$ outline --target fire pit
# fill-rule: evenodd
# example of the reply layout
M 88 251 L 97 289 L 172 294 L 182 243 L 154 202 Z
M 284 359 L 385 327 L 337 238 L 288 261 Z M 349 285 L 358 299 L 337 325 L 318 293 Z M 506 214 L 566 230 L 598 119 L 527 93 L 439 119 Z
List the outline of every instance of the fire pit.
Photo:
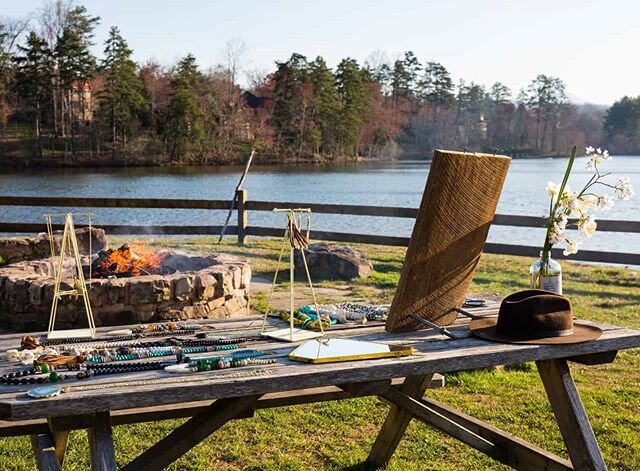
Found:
M 91 260 L 87 255 L 82 259 L 86 277 L 91 264 L 92 279 L 88 283 L 89 296 L 96 325 L 116 325 L 163 320 L 180 320 L 200 318 L 221 318 L 246 312 L 251 274 L 249 264 L 229 255 L 190 255 L 164 250 L 155 251 L 142 246 L 130 246 L 126 244 L 115 250 L 102 250 Z M 0 323 L 4 326 L 17 329 L 46 325 L 49 317 L 54 285 L 54 269 L 51 259 L 15 263 L 0 268 Z M 57 329 L 81 327 L 85 317 L 81 302 L 65 297 L 58 306 Z M 70 279 L 72 265 L 70 260 L 65 275 L 62 279 Z

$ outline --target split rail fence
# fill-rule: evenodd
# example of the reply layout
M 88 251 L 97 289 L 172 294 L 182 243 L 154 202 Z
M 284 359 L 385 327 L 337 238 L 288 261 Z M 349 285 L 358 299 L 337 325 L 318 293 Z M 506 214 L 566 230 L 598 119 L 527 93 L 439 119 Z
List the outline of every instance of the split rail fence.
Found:
M 268 236 L 282 237 L 282 228 L 254 226 L 249 225 L 248 213 L 255 211 L 271 211 L 275 208 L 290 207 L 309 208 L 315 213 L 416 219 L 418 210 L 413 208 L 289 202 L 249 201 L 246 190 L 240 189 L 237 193 L 237 200 L 233 207 L 237 214 L 237 224 L 227 227 L 225 235 L 236 235 L 240 244 L 244 243 L 247 236 Z M 229 200 L 115 198 L 37 197 L 0 196 L 0 206 L 54 207 L 77 208 L 81 207 L 100 208 L 141 208 L 229 210 L 230 204 Z M 197 225 L 155 225 L 151 226 L 129 225 L 100 225 L 108 234 L 183 235 L 219 235 L 223 226 Z M 348 233 L 311 230 L 311 238 L 317 240 L 397 246 L 408 246 L 409 237 Z M 570 258 L 574 260 L 631 265 L 640 265 L 640 254 L 582 250 Z M 483 251 L 487 253 L 537 257 L 540 251 L 539 247 L 487 242 Z M 535 228 L 543 228 L 546 220 L 542 217 L 496 214 L 492 225 Z M 603 232 L 640 233 L 640 221 L 610 220 L 599 220 L 597 229 Z M 46 231 L 45 224 L 0 222 L 0 233 L 30 233 Z M 564 258 L 560 249 L 553 249 L 553 257 Z

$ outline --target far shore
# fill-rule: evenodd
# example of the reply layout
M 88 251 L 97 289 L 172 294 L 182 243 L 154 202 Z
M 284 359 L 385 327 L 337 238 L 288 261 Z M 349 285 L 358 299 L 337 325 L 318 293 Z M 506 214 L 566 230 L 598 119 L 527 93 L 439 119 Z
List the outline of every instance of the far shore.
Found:
M 110 168 L 143 167 L 156 168 L 197 167 L 208 168 L 224 166 L 243 165 L 246 158 L 236 158 L 208 163 L 186 162 L 173 162 L 169 160 L 130 159 L 88 158 L 66 159 L 62 157 L 40 158 L 19 158 L 8 156 L 0 156 L 0 168 L 13 170 L 28 169 L 61 169 L 84 168 Z M 431 160 L 431 153 L 426 154 L 407 154 L 397 157 L 369 157 L 361 156 L 349 158 L 345 157 L 335 158 L 307 157 L 282 160 L 272 155 L 260 155 L 252 164 L 257 165 L 294 165 L 357 163 L 391 161 L 418 161 L 423 160 L 427 162 Z M 521 154 L 497 151 L 497 153 L 510 156 L 514 159 L 546 159 L 567 158 L 565 154 Z M 618 154 L 622 155 L 638 155 L 636 154 Z

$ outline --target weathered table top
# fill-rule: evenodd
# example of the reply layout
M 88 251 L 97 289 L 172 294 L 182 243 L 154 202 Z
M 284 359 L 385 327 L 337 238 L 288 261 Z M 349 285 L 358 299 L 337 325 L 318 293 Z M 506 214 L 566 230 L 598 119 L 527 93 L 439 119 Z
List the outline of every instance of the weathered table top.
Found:
M 381 323 L 362 326 L 343 326 L 329 330 L 327 337 L 342 337 L 413 346 L 416 354 L 407 357 L 322 364 L 309 364 L 290 361 L 286 356 L 298 345 L 256 338 L 245 346 L 265 352 L 264 358 L 275 358 L 277 363 L 265 366 L 251 366 L 199 373 L 192 376 L 200 378 L 204 375 L 225 375 L 258 368 L 271 370 L 269 374 L 250 377 L 213 379 L 209 381 L 186 382 L 189 376 L 181 376 L 185 382 L 170 384 L 141 385 L 89 391 L 72 391 L 53 398 L 37 400 L 28 398 L 24 392 L 43 385 L 0 385 L 0 420 L 19 420 L 88 414 L 109 411 L 290 391 L 334 385 L 347 384 L 480 368 L 526 361 L 574 357 L 640 347 L 640 331 L 600 324 L 604 334 L 596 341 L 558 346 L 548 345 L 517 345 L 488 342 L 471 336 L 468 329 L 468 319 L 462 318 L 448 329 L 464 337 L 458 340 L 451 340 L 430 329 L 421 331 L 397 334 L 386 333 Z M 215 321 L 197 322 L 207 327 L 211 334 L 250 333 L 255 334 L 261 323 L 261 318 L 254 315 Z M 99 377 L 88 380 L 66 380 L 61 386 L 86 385 L 177 377 L 162 370 Z M 0 350 L 19 347 L 21 334 L 0 335 Z M 0 361 L 0 375 L 25 367 L 17 364 Z M 497 313 L 497 304 L 472 311 L 484 315 Z M 161 357 L 156 360 L 168 359 L 172 357 Z M 98 331 L 104 332 L 112 329 L 106 328 Z

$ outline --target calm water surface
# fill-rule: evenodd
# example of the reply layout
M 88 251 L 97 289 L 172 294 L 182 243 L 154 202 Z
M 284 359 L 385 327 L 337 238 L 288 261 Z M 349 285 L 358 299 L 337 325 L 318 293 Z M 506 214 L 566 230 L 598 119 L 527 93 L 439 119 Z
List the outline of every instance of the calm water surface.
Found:
M 244 184 L 252 200 L 311 202 L 381 206 L 418 207 L 429 170 L 429 163 L 422 161 L 393 161 L 358 164 L 286 166 L 254 166 Z M 168 169 L 163 168 L 44 170 L 0 173 L 0 195 L 98 197 L 230 199 L 243 167 L 222 167 L 217 169 L 186 168 Z M 549 205 L 544 188 L 548 180 L 560 182 L 566 163 L 565 159 L 529 159 L 512 162 L 498 208 L 498 213 L 543 216 Z M 219 225 L 224 222 L 226 211 L 95 208 L 95 224 L 204 224 Z M 395 218 L 381 218 L 316 214 L 312 216 L 314 228 L 321 230 L 391 235 L 410 235 L 414 220 Z M 586 249 L 639 253 L 640 249 L 640 234 L 598 233 L 582 245 Z M 518 244 L 541 245 L 544 233 L 537 229 L 501 227 L 491 228 L 490 241 Z M 41 222 L 44 212 L 62 212 L 64 208 L 0 207 L 0 222 Z M 628 176 L 636 190 L 640 192 L 640 156 L 616 157 L 602 171 L 613 171 L 615 176 Z M 614 208 L 601 215 L 603 219 L 640 220 L 640 196 L 628 202 L 617 202 Z M 282 216 L 261 212 L 249 213 L 249 225 L 281 226 Z M 577 159 L 571 185 L 576 188 L 590 177 L 581 159 Z

